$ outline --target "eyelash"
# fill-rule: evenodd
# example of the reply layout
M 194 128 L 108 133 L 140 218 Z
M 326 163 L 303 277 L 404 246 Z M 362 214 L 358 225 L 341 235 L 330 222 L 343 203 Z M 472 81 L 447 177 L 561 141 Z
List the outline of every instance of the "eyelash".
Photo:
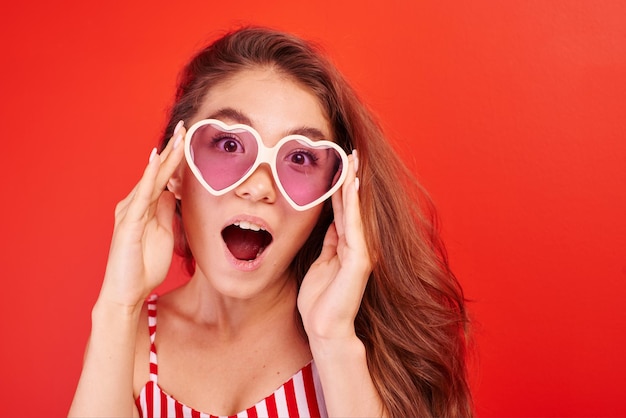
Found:
M 319 158 L 318 156 L 308 150 L 304 149 L 295 149 L 289 154 L 291 155 L 298 154 L 302 154 L 306 156 L 310 159 L 312 163 L 315 163 Z
M 224 133 L 222 134 L 216 135 L 216 136 L 212 138 L 211 143 L 212 146 L 216 147 L 220 144 L 227 140 L 231 140 L 235 142 L 236 142 L 237 146 L 244 150 L 245 150 L 241 141 L 237 136 L 229 134 Z

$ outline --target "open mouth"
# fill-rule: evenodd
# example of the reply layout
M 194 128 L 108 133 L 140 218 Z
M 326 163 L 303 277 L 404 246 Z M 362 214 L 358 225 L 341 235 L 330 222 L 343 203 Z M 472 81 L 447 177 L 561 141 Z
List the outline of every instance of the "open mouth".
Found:
M 271 243 L 273 239 L 271 234 L 261 227 L 252 223 L 245 221 L 239 221 L 225 228 L 221 234 L 231 254 L 238 260 L 249 261 L 255 260 Z

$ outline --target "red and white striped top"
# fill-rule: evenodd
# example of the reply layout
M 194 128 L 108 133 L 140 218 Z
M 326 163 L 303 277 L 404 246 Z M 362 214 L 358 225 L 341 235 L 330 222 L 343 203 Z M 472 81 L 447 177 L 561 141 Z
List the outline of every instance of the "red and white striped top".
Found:
M 313 361 L 311 361 L 274 392 L 256 404 L 228 418 L 283 417 L 327 417 L 319 375 Z M 158 375 L 157 356 L 155 344 L 156 326 L 156 294 L 148 300 L 148 321 L 151 345 L 150 354 L 150 378 L 141 391 L 135 402 L 139 410 L 141 417 L 170 417 L 217 418 L 216 415 L 197 411 L 181 403 L 165 392 L 158 386 Z

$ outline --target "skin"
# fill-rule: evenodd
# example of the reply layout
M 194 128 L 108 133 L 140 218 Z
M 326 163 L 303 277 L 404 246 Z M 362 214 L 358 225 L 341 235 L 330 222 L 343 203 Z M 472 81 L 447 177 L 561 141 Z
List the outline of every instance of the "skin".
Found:
M 321 255 L 307 273 L 299 293 L 287 267 L 318 220 L 322 206 L 301 212 L 294 210 L 279 193 L 268 166 L 261 165 L 253 175 L 235 189 L 219 197 L 212 196 L 195 180 L 184 160 L 182 139 L 186 130 L 181 126 L 161 155 L 152 157 L 139 183 L 117 207 L 114 233 L 102 290 L 92 314 L 93 326 L 83 371 L 69 415 L 85 416 L 94 415 L 121 416 L 138 415 L 133 400 L 148 380 L 149 344 L 144 298 L 165 279 L 171 260 L 174 240 L 172 228 L 175 200 L 180 198 L 188 239 L 198 266 L 190 282 L 159 298 L 157 345 L 159 360 L 159 386 L 185 404 L 211 414 L 230 415 L 249 407 L 273 391 L 314 358 L 324 390 L 327 409 L 331 416 L 370 416 L 383 414 L 382 406 L 367 369 L 364 347 L 355 335 L 354 321 L 371 268 L 360 217 L 355 156 L 350 156 L 348 179 L 332 199 L 335 221 L 328 230 Z M 296 129 L 313 129 L 332 141 L 331 127 L 314 94 L 270 68 L 245 70 L 212 88 L 192 122 L 210 117 L 226 107 L 238 112 L 220 116 L 225 123 L 247 122 L 257 130 L 268 147 Z M 258 262 L 243 266 L 230 258 L 220 234 L 223 228 L 238 219 L 250 219 L 272 231 L 273 241 Z M 309 342 L 303 338 L 295 313 L 299 310 Z
M 287 268 L 315 225 L 321 212 L 321 205 L 306 211 L 297 211 L 290 206 L 280 193 L 273 179 L 269 166 L 263 164 L 244 182 L 233 191 L 218 197 L 211 195 L 196 181 L 187 164 L 183 163 L 170 181 L 168 186 L 182 202 L 183 216 L 189 242 L 197 262 L 199 272 L 191 279 L 208 285 L 209 290 L 221 302 L 233 305 L 228 309 L 249 309 L 249 299 L 277 293 L 277 288 L 282 288 L 294 280 L 288 276 Z M 224 109 L 236 110 L 240 115 L 220 116 L 221 120 L 228 124 L 248 122 L 259 132 L 266 146 L 273 146 L 291 131 L 306 127 L 315 127 L 327 138 L 332 138 L 329 124 L 314 96 L 304 89 L 269 70 L 258 70 L 238 74 L 225 82 L 212 88 L 192 123 L 212 116 Z M 224 246 L 221 234 L 223 228 L 239 218 L 250 218 L 266 227 L 273 237 L 273 242 L 264 252 L 264 262 L 252 271 L 238 271 L 224 258 Z

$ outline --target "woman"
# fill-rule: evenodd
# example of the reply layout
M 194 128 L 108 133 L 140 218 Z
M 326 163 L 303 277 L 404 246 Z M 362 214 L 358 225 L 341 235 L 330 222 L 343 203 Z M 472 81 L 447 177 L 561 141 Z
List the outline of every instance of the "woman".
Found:
M 92 313 L 92 329 L 85 362 L 70 414 L 78 416 L 182 415 L 259 416 L 285 415 L 374 416 L 468 416 L 472 414 L 465 361 L 467 319 L 462 290 L 449 268 L 425 195 L 403 167 L 372 117 L 336 69 L 306 42 L 287 34 L 259 28 L 247 28 L 226 35 L 196 55 L 184 70 L 158 156 L 155 149 L 139 183 L 117 207 L 115 228 L 103 286 Z M 184 258 L 191 277 L 189 282 L 167 294 L 146 299 L 167 274 L 173 249 Z

